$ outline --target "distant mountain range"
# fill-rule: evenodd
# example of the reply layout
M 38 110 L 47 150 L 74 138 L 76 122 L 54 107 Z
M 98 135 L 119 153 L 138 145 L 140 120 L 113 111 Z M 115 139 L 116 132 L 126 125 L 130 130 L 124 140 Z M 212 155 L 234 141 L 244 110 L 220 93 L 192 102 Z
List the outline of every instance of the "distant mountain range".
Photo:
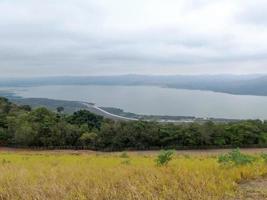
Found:
M 246 95 L 252 95 L 267 96 L 267 75 L 183 75 L 161 76 L 139 75 L 120 75 L 116 76 L 71 76 L 49 77 L 25 78 L 0 78 L 0 87 L 27 87 L 31 86 L 54 85 L 129 85 L 148 85 L 181 89 L 202 90 L 227 93 L 233 94 Z

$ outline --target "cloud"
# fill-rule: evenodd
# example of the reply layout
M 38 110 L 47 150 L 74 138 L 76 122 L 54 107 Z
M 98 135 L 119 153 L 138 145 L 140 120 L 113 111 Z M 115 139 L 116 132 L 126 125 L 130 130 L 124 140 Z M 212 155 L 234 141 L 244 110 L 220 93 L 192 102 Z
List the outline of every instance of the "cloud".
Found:
M 37 75 L 106 74 L 137 73 L 169 74 L 174 73 L 251 73 L 267 73 L 266 61 L 267 43 L 267 17 L 264 11 L 267 5 L 263 0 L 250 1 L 246 0 L 164 0 L 137 0 L 133 1 L 123 0 L 48 0 L 44 1 L 40 0 L 0 0 L 0 62 L 1 76 Z
M 244 5 L 240 8 L 240 12 L 237 15 L 238 22 L 246 24 L 249 26 L 266 26 L 267 24 L 267 15 L 266 11 L 267 7 L 267 2 L 263 0 L 257 0 L 251 1 L 245 0 L 242 5 Z

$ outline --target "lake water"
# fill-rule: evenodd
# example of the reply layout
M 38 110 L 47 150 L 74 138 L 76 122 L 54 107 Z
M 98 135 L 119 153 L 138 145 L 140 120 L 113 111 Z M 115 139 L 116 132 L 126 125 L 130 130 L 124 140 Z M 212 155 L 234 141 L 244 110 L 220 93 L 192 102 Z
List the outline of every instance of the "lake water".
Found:
M 224 118 L 249 119 L 253 119 L 257 118 L 262 119 L 267 119 L 267 97 L 254 96 L 234 95 L 205 91 L 185 90 L 147 86 L 101 86 L 91 85 L 87 86 L 72 85 L 68 86 L 44 86 L 21 88 L 11 88 L 19 95 L 23 97 L 39 97 L 55 99 L 86 101 L 95 103 L 99 106 L 123 108 L 126 111 L 141 114 L 165 115 L 184 116 L 209 117 Z

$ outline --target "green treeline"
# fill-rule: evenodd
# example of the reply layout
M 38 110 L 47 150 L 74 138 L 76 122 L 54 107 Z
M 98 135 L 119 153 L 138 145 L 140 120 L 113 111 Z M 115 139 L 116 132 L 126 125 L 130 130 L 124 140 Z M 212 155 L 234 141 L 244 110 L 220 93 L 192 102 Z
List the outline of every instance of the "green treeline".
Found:
M 215 124 L 211 121 L 204 124 L 190 123 L 177 125 L 170 123 L 164 123 L 137 121 L 129 122 L 117 122 L 108 120 L 84 110 L 76 112 L 72 115 L 63 115 L 60 108 L 57 113 L 50 111 L 45 108 L 40 108 L 32 110 L 30 106 L 19 106 L 11 103 L 5 98 L 0 98 L 0 146 L 7 146 L 44 147 L 62 147 L 66 146 L 81 147 L 102 150 L 144 149 L 161 148 L 175 148 L 188 147 L 197 148 L 214 146 L 218 147 L 229 146 L 267 146 L 267 122 L 263 122 L 259 120 L 242 121 L 233 123 L 221 124 Z

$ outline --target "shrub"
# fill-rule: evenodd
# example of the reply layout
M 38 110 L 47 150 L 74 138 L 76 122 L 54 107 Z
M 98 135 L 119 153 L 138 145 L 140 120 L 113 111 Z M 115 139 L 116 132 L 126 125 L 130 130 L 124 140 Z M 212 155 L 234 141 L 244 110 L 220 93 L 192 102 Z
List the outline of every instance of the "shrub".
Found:
M 227 154 L 221 155 L 218 158 L 218 162 L 221 164 L 227 164 L 240 165 L 244 165 L 251 164 L 255 161 L 255 157 L 241 153 L 239 148 L 233 150 Z
M 174 150 L 164 150 L 160 152 L 155 161 L 157 162 L 155 163 L 159 166 L 166 166 L 172 159 L 174 154 Z
M 261 156 L 261 157 L 264 161 L 267 165 L 267 154 L 266 153 L 262 153 Z
M 122 152 L 120 156 L 122 158 L 129 158 L 129 154 L 128 156 L 127 152 Z

